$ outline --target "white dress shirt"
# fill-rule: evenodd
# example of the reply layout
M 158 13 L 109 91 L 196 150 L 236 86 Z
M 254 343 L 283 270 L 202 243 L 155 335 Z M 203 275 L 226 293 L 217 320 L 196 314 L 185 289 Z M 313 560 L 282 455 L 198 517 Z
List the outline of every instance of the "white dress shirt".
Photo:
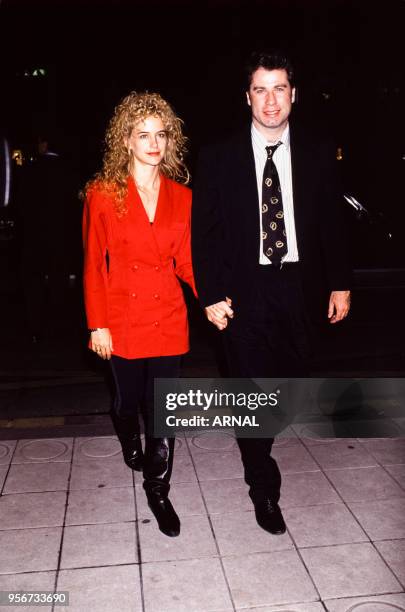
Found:
M 282 143 L 276 150 L 273 155 L 273 161 L 277 169 L 279 177 L 283 202 L 284 218 L 286 233 L 288 250 L 285 256 L 283 257 L 282 262 L 297 262 L 299 259 L 296 236 L 293 203 L 292 177 L 290 147 L 290 135 L 288 124 L 281 137 L 277 141 Z M 251 131 L 252 141 L 255 163 L 256 175 L 259 198 L 258 204 L 259 208 L 260 228 L 260 240 L 259 263 L 265 265 L 272 264 L 263 251 L 262 228 L 262 215 L 261 211 L 262 203 L 262 186 L 264 169 L 267 159 L 267 155 L 266 146 L 278 144 L 274 142 L 268 142 L 252 123 Z

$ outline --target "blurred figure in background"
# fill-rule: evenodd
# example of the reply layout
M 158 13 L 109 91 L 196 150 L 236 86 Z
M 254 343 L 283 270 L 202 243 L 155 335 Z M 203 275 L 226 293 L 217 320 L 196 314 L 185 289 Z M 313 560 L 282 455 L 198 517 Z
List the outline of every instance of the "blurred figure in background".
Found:
M 37 151 L 31 160 L 27 161 L 21 170 L 16 200 L 21 246 L 20 262 L 21 282 L 25 308 L 26 321 L 31 339 L 35 343 L 46 332 L 54 332 L 63 328 L 66 318 L 66 298 L 69 280 L 68 257 L 71 242 L 72 216 L 76 204 L 72 179 L 67 165 L 61 156 L 53 150 L 51 140 L 47 134 L 38 135 L 36 145 Z

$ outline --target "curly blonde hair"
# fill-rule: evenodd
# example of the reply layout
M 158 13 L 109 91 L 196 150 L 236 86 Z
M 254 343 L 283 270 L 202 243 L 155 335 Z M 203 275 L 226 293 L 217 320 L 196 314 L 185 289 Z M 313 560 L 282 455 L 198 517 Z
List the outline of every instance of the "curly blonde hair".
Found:
M 135 125 L 148 117 L 157 117 L 162 120 L 167 136 L 167 145 L 165 154 L 160 166 L 160 172 L 169 178 L 185 184 L 189 183 L 190 177 L 188 170 L 183 160 L 186 149 L 187 138 L 182 134 L 182 126 L 183 122 L 175 113 L 170 104 L 157 93 L 142 92 L 144 93 L 130 92 L 116 107 L 112 118 L 107 129 L 105 139 L 105 148 L 102 169 L 93 179 L 88 182 L 85 188 L 85 195 L 95 186 L 100 187 L 114 197 L 114 204 L 117 214 L 120 216 L 128 212 L 124 201 L 127 194 L 127 180 L 133 160 L 133 153 L 128 150 L 125 142 L 130 136 Z

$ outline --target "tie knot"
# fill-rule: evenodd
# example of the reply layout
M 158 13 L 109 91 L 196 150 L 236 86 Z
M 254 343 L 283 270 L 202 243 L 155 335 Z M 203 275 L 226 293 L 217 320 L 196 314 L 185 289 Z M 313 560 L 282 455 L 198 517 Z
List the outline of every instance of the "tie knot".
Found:
M 274 145 L 270 145 L 265 147 L 267 152 L 267 158 L 270 159 L 272 158 L 274 153 L 278 147 L 282 144 L 280 140 L 278 143 Z

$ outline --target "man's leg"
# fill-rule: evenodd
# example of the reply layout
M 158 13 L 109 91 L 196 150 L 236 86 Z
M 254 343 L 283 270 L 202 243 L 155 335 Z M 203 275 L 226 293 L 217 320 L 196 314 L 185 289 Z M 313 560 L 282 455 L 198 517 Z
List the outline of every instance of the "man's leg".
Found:
M 256 277 L 257 287 L 255 298 L 249 313 L 242 315 L 236 325 L 231 320 L 224 335 L 230 376 L 239 378 L 300 377 L 305 376 L 307 371 L 308 343 L 307 321 L 301 284 L 299 266 L 295 265 L 276 270 L 269 266 L 260 268 Z M 249 494 L 255 506 L 257 520 L 262 527 L 272 533 L 284 533 L 285 526 L 278 504 L 280 496 L 281 476 L 276 462 L 271 456 L 271 450 L 274 438 L 255 438 L 237 437 L 245 472 L 245 479 L 250 488 Z M 235 323 L 238 314 L 236 306 Z
M 281 477 L 276 461 L 270 456 L 274 437 L 237 437 L 245 474 L 245 480 L 249 487 L 249 494 L 253 502 L 264 497 L 268 497 L 277 503 L 280 496 Z M 247 328 L 245 336 L 228 333 L 224 335 L 226 353 L 230 378 L 269 378 L 271 370 L 270 356 L 266 343 L 262 341 L 263 335 L 258 331 L 258 335 Z M 249 384 L 247 380 L 246 392 Z

